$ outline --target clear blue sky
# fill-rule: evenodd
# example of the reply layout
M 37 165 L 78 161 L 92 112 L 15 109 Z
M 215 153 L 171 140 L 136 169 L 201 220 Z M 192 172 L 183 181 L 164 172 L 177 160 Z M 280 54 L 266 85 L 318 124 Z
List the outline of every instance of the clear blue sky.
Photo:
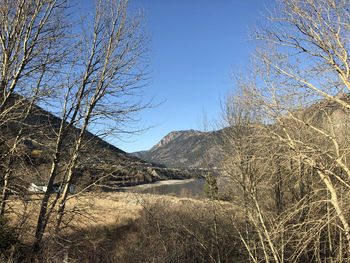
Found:
M 149 149 L 171 131 L 193 129 L 200 129 L 204 110 L 209 121 L 217 119 L 220 114 L 220 100 L 232 87 L 231 72 L 245 67 L 254 48 L 254 44 L 249 39 L 248 34 L 251 26 L 256 24 L 273 2 L 272 0 L 134 0 L 138 6 L 145 10 L 147 30 L 151 38 L 151 50 L 153 57 L 151 65 L 153 79 L 144 92 L 146 101 L 154 96 L 155 103 L 164 101 L 161 105 L 144 111 L 140 113 L 140 127 L 155 126 L 141 134 L 126 138 L 122 141 L 116 140 L 108 140 L 126 152 L 131 152 Z

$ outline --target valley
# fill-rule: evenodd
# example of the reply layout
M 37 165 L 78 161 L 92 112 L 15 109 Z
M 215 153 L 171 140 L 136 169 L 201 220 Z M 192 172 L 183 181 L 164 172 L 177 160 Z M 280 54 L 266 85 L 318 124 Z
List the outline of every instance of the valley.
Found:
M 350 262 L 350 0 L 148 1 L 109 0 L 89 1 L 50 0 L 0 0 L 0 262 L 9 263 L 224 263 L 228 262 L 245 263 L 337 263 Z M 242 32 L 248 24 L 249 32 Z M 192 129 L 201 126 L 203 131 Z

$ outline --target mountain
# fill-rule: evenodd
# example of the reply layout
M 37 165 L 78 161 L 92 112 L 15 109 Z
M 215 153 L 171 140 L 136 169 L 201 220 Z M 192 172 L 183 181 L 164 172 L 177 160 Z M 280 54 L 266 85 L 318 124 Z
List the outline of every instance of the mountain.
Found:
M 13 189 L 19 187 L 26 188 L 32 182 L 47 182 L 53 154 L 55 149 L 56 135 L 60 125 L 61 119 L 40 107 L 35 105 L 28 116 L 25 120 L 20 113 L 21 107 L 17 108 L 12 116 L 17 116 L 0 126 L 0 171 L 6 168 L 7 158 L 7 154 L 19 130 L 22 128 L 23 132 L 15 153 L 15 162 L 12 163 L 14 183 Z M 84 188 L 98 180 L 98 184 L 100 188 L 109 189 L 113 187 L 134 185 L 168 179 L 179 179 L 195 177 L 194 173 L 177 169 L 167 169 L 160 165 L 150 163 L 128 154 L 91 133 L 87 131 L 83 139 L 83 146 L 79 157 L 77 166 L 74 171 L 74 182 L 78 188 Z M 64 173 L 64 168 L 69 164 L 71 151 L 73 146 L 74 139 L 78 136 L 80 129 L 76 127 L 71 127 L 63 143 L 63 148 L 59 162 L 57 181 L 61 180 Z
M 171 132 L 162 139 L 148 151 L 139 152 L 131 154 L 149 162 L 162 164 L 167 167 L 193 169 L 206 169 L 208 166 L 213 168 L 218 166 L 223 157 L 223 151 L 228 151 L 225 146 L 229 146 L 229 142 L 236 133 L 242 135 L 246 132 L 250 133 L 252 138 L 261 138 L 260 134 L 253 135 L 256 133 L 267 132 L 272 129 L 274 133 L 279 132 L 280 126 L 276 124 L 260 124 L 251 126 L 247 131 L 244 127 L 227 127 L 220 130 L 209 132 L 202 132 L 194 130 L 177 131 Z M 337 101 L 327 99 L 323 99 L 303 107 L 292 111 L 294 117 L 290 113 L 282 116 L 285 123 L 289 124 L 290 133 L 293 128 L 298 135 L 302 128 L 304 133 L 308 130 L 306 124 L 311 124 L 315 127 L 327 131 L 331 134 L 335 133 L 339 141 L 343 144 L 348 143 L 350 134 L 350 110 L 343 106 Z M 345 102 L 348 106 L 350 103 L 350 94 L 345 93 L 337 95 L 337 99 Z M 296 121 L 294 118 L 301 120 L 301 122 Z M 312 129 L 308 132 L 315 133 Z M 315 138 L 315 136 L 310 135 L 310 138 Z M 267 137 L 271 136 L 267 134 Z
M 140 151 L 132 153 L 129 155 L 137 157 L 137 158 L 141 158 L 148 152 L 146 151 Z
M 150 162 L 155 163 L 163 164 L 167 167 L 174 168 L 197 169 L 205 169 L 209 167 L 215 167 L 220 156 L 221 131 L 203 132 L 195 130 L 186 130 L 182 131 L 175 131 L 171 132 L 149 150 L 140 152 L 133 153 L 131 154 Z

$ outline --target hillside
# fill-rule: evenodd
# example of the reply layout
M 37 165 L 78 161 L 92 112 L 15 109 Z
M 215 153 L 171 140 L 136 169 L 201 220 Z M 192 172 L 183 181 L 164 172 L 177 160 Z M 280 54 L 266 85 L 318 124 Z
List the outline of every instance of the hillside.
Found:
M 123 151 L 91 133 L 87 132 L 83 139 L 83 143 L 82 152 L 78 160 L 78 164 L 75 170 L 74 182 L 79 188 L 83 188 L 97 180 L 99 181 L 98 186 L 108 190 L 114 187 L 134 185 L 168 179 L 176 179 L 189 178 L 196 175 L 177 169 L 166 169 L 161 166 L 146 162 L 136 157 L 131 156 Z M 10 121 L 5 125 L 1 125 L 0 140 L 0 170 L 1 168 L 1 162 L 5 163 L 7 151 L 11 146 L 20 128 L 24 127 L 23 134 L 17 148 L 13 172 L 15 180 L 13 180 L 13 189 L 19 186 L 25 188 L 32 182 L 43 182 L 47 181 L 53 153 L 55 148 L 56 134 L 58 130 L 61 120 L 49 112 L 38 106 L 34 106 L 28 118 L 24 120 L 20 117 Z M 74 136 L 78 136 L 80 129 L 72 127 L 63 143 L 64 149 L 60 156 L 59 171 L 63 171 L 64 167 L 70 162 L 68 152 L 71 151 Z
M 137 156 L 145 160 L 150 162 L 163 164 L 167 167 L 174 168 L 179 168 L 196 169 L 200 168 L 205 169 L 208 167 L 216 167 L 217 162 L 220 157 L 220 137 L 221 131 L 203 132 L 192 130 L 187 130 L 183 131 L 175 131 L 170 133 L 148 151 L 133 153 L 134 156 Z

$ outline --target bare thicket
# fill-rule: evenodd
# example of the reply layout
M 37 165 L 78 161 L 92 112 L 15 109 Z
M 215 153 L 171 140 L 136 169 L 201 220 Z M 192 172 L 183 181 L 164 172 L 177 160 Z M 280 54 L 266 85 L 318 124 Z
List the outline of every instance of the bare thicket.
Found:
M 123 260 L 127 262 L 137 262 L 142 259 L 148 262 L 211 262 L 243 262 L 240 254 L 244 254 L 244 250 L 241 250 L 241 246 L 237 246 L 238 240 L 229 216 L 234 211 L 230 205 L 224 208 L 217 205 L 213 210 L 213 201 L 201 202 L 197 203 L 191 200 L 178 200 L 178 203 L 165 199 L 156 201 L 142 201 L 143 210 L 138 221 L 139 232 L 140 234 L 138 241 L 131 246 L 137 246 L 132 257 L 126 256 Z
M 253 262 L 261 260 L 279 262 L 311 261 L 320 262 L 327 260 L 334 262 L 342 262 L 349 259 L 350 248 L 349 215 L 347 208 L 349 204 L 349 171 L 348 116 L 350 107 L 349 94 L 350 83 L 349 52 L 350 7 L 348 1 L 318 0 L 292 0 L 278 2 L 277 8 L 263 24 L 255 29 L 253 36 L 257 41 L 257 50 L 252 59 L 252 65 L 247 75 L 236 77 L 236 87 L 233 92 L 233 101 L 228 100 L 224 116 L 234 121 L 228 131 L 230 144 L 227 162 L 233 166 L 225 169 L 239 189 L 245 206 L 247 222 L 246 233 L 241 232 L 241 238 Z M 239 131 L 241 116 L 254 116 L 258 110 L 260 119 L 256 120 L 243 119 L 244 126 L 249 132 Z M 248 171 L 253 171 L 251 178 Z

